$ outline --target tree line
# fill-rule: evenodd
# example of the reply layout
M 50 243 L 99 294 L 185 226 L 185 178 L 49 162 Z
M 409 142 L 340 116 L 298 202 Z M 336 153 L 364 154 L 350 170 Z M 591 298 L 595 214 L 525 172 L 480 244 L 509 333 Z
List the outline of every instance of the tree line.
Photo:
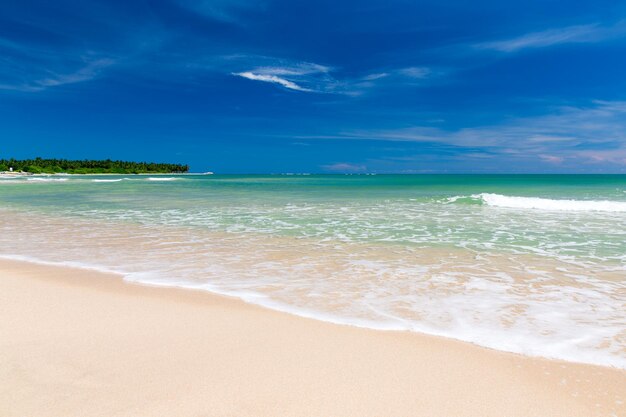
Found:
M 96 174 L 104 173 L 117 174 L 169 173 L 185 173 L 189 171 L 189 166 L 185 164 L 155 163 L 153 162 L 136 162 L 106 159 L 107 160 L 78 160 L 56 159 L 44 159 L 39 157 L 34 159 L 25 159 L 21 160 L 13 159 L 0 159 L 0 171 L 8 171 L 11 169 L 16 172 L 22 171 L 37 174 L 41 173 Z

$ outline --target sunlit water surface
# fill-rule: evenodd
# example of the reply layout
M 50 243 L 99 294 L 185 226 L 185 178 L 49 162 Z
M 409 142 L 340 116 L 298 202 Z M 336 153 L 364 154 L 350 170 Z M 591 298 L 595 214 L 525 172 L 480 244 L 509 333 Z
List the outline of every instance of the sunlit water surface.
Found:
M 237 296 L 250 302 L 322 320 L 381 329 L 404 329 L 451 337 L 506 351 L 626 368 L 626 176 L 182 176 L 95 176 L 0 178 L 0 256 L 84 266 L 120 272 L 129 280 L 152 284 L 188 287 Z

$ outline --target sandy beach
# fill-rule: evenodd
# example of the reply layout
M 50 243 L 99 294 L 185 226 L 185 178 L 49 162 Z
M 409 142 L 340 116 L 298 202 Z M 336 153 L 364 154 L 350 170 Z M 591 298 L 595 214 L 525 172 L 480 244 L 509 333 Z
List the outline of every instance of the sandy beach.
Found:
M 404 332 L 383 332 L 330 324 L 302 318 L 249 305 L 237 300 L 193 291 L 147 287 L 125 283 L 118 276 L 89 271 L 2 260 L 0 264 L 0 415 L 5 416 L 418 416 L 585 416 L 626 416 L 626 371 L 529 357 L 490 350 L 462 342 Z

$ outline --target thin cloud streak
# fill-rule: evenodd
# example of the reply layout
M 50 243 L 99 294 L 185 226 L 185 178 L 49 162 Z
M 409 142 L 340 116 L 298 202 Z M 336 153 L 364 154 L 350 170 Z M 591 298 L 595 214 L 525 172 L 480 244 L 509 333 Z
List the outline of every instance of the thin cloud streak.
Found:
M 594 43 L 626 36 L 626 21 L 623 20 L 612 26 L 603 26 L 596 24 L 579 25 L 553 29 L 525 34 L 514 38 L 502 40 L 479 43 L 472 45 L 476 48 L 480 49 L 493 50 L 506 53 L 510 53 L 529 48 L 539 48 L 570 43 Z
M 418 79 L 423 79 L 428 77 L 432 72 L 430 68 L 424 67 L 409 67 L 398 70 L 398 73 L 407 77 Z
M 341 71 L 335 67 L 309 62 L 300 62 L 264 56 L 254 56 L 239 55 L 223 57 L 223 63 L 230 74 L 252 80 L 277 84 L 285 88 L 299 91 L 350 96 L 359 96 L 377 87 L 383 88 L 398 85 L 417 85 L 416 81 L 420 82 L 441 75 L 435 72 L 431 68 L 419 66 L 411 67 L 387 68 L 378 72 L 371 72 L 364 75 L 353 75 L 338 77 Z M 238 70 L 233 71 L 232 66 L 239 66 Z M 241 67 L 253 68 L 241 71 Z M 257 62 L 261 60 L 262 66 Z
M 82 67 L 72 72 L 66 73 L 58 73 L 52 74 L 47 77 L 33 80 L 28 82 L 11 84 L 0 84 L 0 90 L 8 90 L 26 92 L 37 92 L 45 90 L 49 88 L 54 87 L 88 81 L 98 77 L 101 71 L 115 63 L 114 59 L 105 58 L 89 61 Z
M 310 92 L 314 91 L 303 87 L 302 87 L 295 83 L 283 78 L 273 75 L 256 74 L 252 72 L 246 71 L 247 72 L 235 73 L 231 73 L 233 75 L 245 78 L 251 80 L 259 81 L 278 84 L 288 89 L 305 92 Z
M 326 93 L 331 92 L 337 81 L 329 75 L 333 68 L 324 65 L 306 62 L 291 62 L 275 58 L 263 57 L 259 57 L 256 59 L 266 61 L 265 65 L 257 66 L 251 70 L 230 72 L 233 75 L 256 81 L 266 82 L 276 84 L 288 89 L 304 92 Z M 249 57 L 243 56 L 238 59 L 246 59 Z
M 336 135 L 300 136 L 299 139 L 339 139 L 437 143 L 461 149 L 483 150 L 492 155 L 502 155 L 522 157 L 535 157 L 546 163 L 561 163 L 567 160 L 577 160 L 587 163 L 602 162 L 626 166 L 626 102 L 594 101 L 590 107 L 560 107 L 552 114 L 541 116 L 511 119 L 495 125 L 448 130 L 424 126 L 396 129 L 368 130 L 358 130 L 342 132 Z
M 331 68 L 323 65 L 305 62 L 283 67 L 279 66 L 273 66 L 259 67 L 254 71 L 260 74 L 290 76 L 304 76 L 314 74 L 322 74 L 331 72 Z
M 327 165 L 323 165 L 321 168 L 325 170 L 325 171 L 345 173 L 354 173 L 363 172 L 367 170 L 367 166 L 362 164 L 356 164 L 348 163 L 342 162 L 344 163 L 338 163 Z

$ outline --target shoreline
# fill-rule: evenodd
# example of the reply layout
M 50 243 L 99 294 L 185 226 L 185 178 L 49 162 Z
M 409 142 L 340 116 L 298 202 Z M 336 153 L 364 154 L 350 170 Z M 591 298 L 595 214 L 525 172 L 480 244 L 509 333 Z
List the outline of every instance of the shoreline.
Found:
M 287 236 L 245 233 L 241 234 L 174 226 L 164 227 L 149 217 L 150 228 L 139 227 L 142 217 L 119 221 L 107 218 L 78 216 L 58 210 L 24 209 L 10 207 L 1 209 L 6 238 L 21 230 L 7 258 L 122 274 L 126 280 L 152 285 L 200 290 L 233 297 L 253 304 L 299 316 L 337 324 L 387 331 L 408 331 L 467 342 L 495 350 L 574 363 L 581 363 L 626 369 L 620 335 L 624 328 L 619 306 L 612 309 L 604 309 L 605 304 L 596 300 L 614 300 L 608 290 L 597 294 L 584 292 L 584 282 L 579 293 L 575 282 L 565 282 L 563 297 L 549 286 L 546 297 L 559 302 L 544 306 L 549 317 L 530 314 L 525 317 L 523 308 L 543 307 L 524 297 L 502 297 L 507 302 L 501 302 L 496 290 L 473 298 L 479 304 L 467 303 L 463 298 L 466 294 L 471 299 L 473 288 L 464 293 L 466 283 L 459 279 L 457 286 L 449 285 L 451 293 L 462 296 L 458 304 L 447 304 L 445 297 L 437 298 L 437 286 L 433 292 L 423 286 L 404 297 L 395 297 L 399 307 L 396 312 L 392 303 L 372 303 L 374 313 L 367 315 L 344 308 L 352 295 L 360 293 L 350 291 L 333 293 L 333 285 L 323 287 L 329 291 L 318 291 L 319 303 L 314 297 L 301 296 L 287 285 L 281 290 L 291 298 L 267 290 L 254 272 L 242 279 L 231 280 L 229 273 L 212 274 L 212 267 L 236 258 L 242 246 L 250 254 L 232 269 L 233 273 L 256 269 L 256 263 L 270 259 L 282 262 L 276 272 L 302 266 L 299 254 L 309 249 L 314 240 L 294 239 Z M 344 253 L 356 258 L 386 260 L 385 269 L 433 264 L 464 265 L 474 262 L 473 254 L 462 249 L 430 250 L 422 249 L 401 254 L 387 249 L 395 247 L 384 245 L 371 246 L 356 241 L 339 250 L 316 247 L 315 257 L 304 261 L 307 266 L 327 265 L 319 261 L 330 255 L 340 254 L 333 259 L 347 259 Z M 498 260 L 507 252 L 491 252 L 489 271 L 503 271 L 521 282 L 514 294 L 531 294 L 540 287 L 524 284 L 525 275 L 517 274 L 509 259 Z M 554 271 L 558 279 L 563 279 L 563 275 L 555 272 L 559 264 L 542 263 L 543 259 L 519 256 L 513 262 L 542 271 Z M 401 302 L 411 302 L 410 296 L 416 300 L 410 307 L 424 315 L 434 312 L 422 323 L 403 311 Z M 161 257 L 161 244 L 150 245 L 155 236 L 164 237 L 172 245 L 168 257 Z M 483 306 L 499 304 L 515 306 L 504 314 L 495 316 Z M 617 273 L 603 277 L 614 282 L 615 300 L 621 299 L 620 277 Z M 583 323 L 564 320 L 550 322 L 550 312 L 566 318 L 574 311 Z M 358 267 L 361 272 L 349 282 L 372 278 L 367 275 L 382 269 Z M 79 233 L 70 241 L 56 231 L 60 230 L 89 230 L 89 233 Z M 321 283 L 325 282 L 313 267 L 312 274 L 302 274 L 301 279 Z M 567 274 L 598 274 L 597 269 L 567 269 Z M 581 294 L 580 303 L 566 303 L 568 294 Z M 602 349 L 584 349 L 590 338 Z M 436 313 L 448 319 L 448 312 L 452 318 L 437 326 Z M 602 330 L 608 327 L 614 340 L 595 336 L 610 333 Z M 186 266 L 183 274 L 179 268 L 170 268 L 170 262 Z M 528 318 L 536 322 L 536 326 L 523 326 Z M 289 280 L 274 280 L 275 289 Z M 594 315 L 591 309 L 615 313 Z M 261 282 L 258 291 L 249 283 Z M 187 244 L 184 251 L 179 252 L 180 242 Z M 500 288 L 501 283 L 494 280 L 495 288 Z M 91 234 L 99 239 L 82 238 Z M 332 305 L 333 299 L 337 300 L 338 308 Z M 18 252 L 30 255 L 19 258 Z M 141 246 L 141 254 L 133 248 Z M 27 239 L 27 231 L 34 232 Z M 434 303 L 427 299 L 434 296 Z M 495 297 L 484 296 L 495 293 Z
M 464 344 L 499 353 L 509 354 L 527 358 L 545 360 L 565 364 L 586 365 L 614 370 L 622 371 L 626 374 L 626 369 L 612 364 L 578 360 L 573 360 L 536 354 L 525 353 L 493 347 L 449 335 L 412 329 L 389 327 L 362 321 L 343 321 L 332 315 L 322 316 L 318 313 L 309 310 L 295 309 L 291 306 L 272 303 L 264 303 L 250 300 L 243 296 L 217 290 L 176 284 L 171 285 L 142 280 L 127 279 L 132 273 L 100 266 L 71 261 L 63 262 L 47 261 L 20 255 L 0 255 L 0 271 L 4 261 L 37 265 L 45 267 L 68 269 L 89 272 L 97 274 L 111 275 L 128 285 L 168 290 L 205 294 L 211 297 L 224 298 L 243 303 L 252 307 L 288 315 L 297 318 L 330 324 L 334 326 L 349 327 L 370 331 L 414 334 L 420 337 L 429 337 Z
M 237 299 L 188 289 L 154 287 L 125 282 L 120 276 L 88 270 L 0 259 L 1 301 L 0 330 L 9 337 L 0 342 L 0 388 L 0 410 L 2 415 L 160 415 L 164 413 L 186 415 L 292 416 L 311 415 L 374 416 L 379 415 L 532 416 L 619 416 L 626 411 L 626 370 L 531 357 L 492 350 L 460 341 L 410 332 L 378 331 L 317 321 L 253 305 Z

